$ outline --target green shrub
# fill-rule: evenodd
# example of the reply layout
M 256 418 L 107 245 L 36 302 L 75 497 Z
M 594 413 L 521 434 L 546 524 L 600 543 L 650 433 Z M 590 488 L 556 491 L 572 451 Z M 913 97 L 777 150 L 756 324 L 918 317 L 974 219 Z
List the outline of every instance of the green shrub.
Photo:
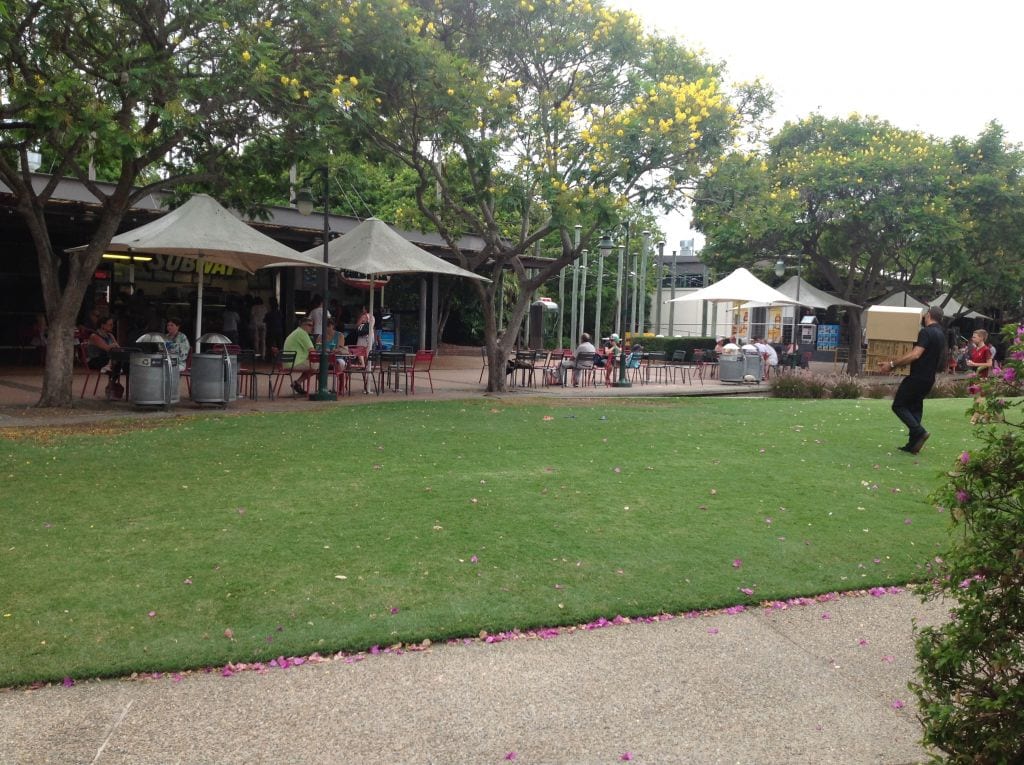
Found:
M 829 396 L 834 399 L 856 399 L 861 397 L 862 393 L 861 385 L 857 379 L 849 375 L 844 374 L 833 378 L 828 383 L 828 388 Z
M 826 379 L 817 375 L 812 374 L 806 376 L 805 387 L 807 398 L 818 399 L 827 398 L 829 393 L 829 385 Z
M 933 496 L 940 506 L 949 510 L 952 524 L 962 532 L 953 536 L 952 548 L 939 559 L 939 575 L 924 598 L 941 598 L 954 603 L 949 623 L 919 630 L 916 636 L 919 681 L 910 684 L 919 701 L 924 743 L 945 753 L 955 763 L 1024 763 L 1024 433 L 1019 414 L 1012 411 L 1023 400 L 1002 398 L 1007 393 L 1021 394 L 1020 380 L 1024 377 L 1024 325 L 1004 330 L 1011 347 L 1002 377 L 980 383 L 986 395 L 984 407 L 997 424 L 977 426 L 980 448 L 960 454 L 945 486 Z
M 807 398 L 807 393 L 806 384 L 804 375 L 796 373 L 776 375 L 771 382 L 770 386 L 772 395 L 776 397 L 785 398 Z

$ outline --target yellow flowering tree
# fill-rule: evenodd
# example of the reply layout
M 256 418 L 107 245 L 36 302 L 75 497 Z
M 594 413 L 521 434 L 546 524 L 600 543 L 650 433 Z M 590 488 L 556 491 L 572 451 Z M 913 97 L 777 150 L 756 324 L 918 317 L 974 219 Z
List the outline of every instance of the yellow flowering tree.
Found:
M 71 338 L 78 309 L 103 252 L 131 206 L 154 189 L 219 179 L 252 139 L 278 127 L 290 116 L 286 106 L 312 96 L 297 77 L 290 28 L 305 29 L 294 15 L 284 18 L 279 7 L 254 0 L 220 0 L 216 3 L 197 3 L 181 0 L 82 2 L 75 0 L 8 0 L 0 5 L 0 179 L 13 192 L 18 213 L 26 223 L 37 253 L 47 322 L 51 338 Z M 63 178 L 76 178 L 94 198 L 99 210 L 87 251 L 69 258 L 61 248 L 82 242 L 55 243 L 46 220 L 46 206 Z M 72 344 L 52 341 L 48 346 L 41 406 L 71 406 Z M 31 171 L 30 156 L 39 152 L 48 175 L 42 182 Z
M 534 291 L 578 256 L 581 248 L 594 249 L 599 232 L 625 216 L 632 207 L 669 208 L 681 203 L 695 179 L 732 141 L 744 118 L 724 89 L 721 69 L 670 40 L 647 33 L 633 14 L 611 10 L 600 0 L 490 0 L 472 4 L 451 0 L 409 2 L 345 2 L 341 29 L 358 64 L 359 85 L 337 93 L 337 123 L 358 132 L 414 171 L 417 177 L 416 205 L 422 217 L 442 235 L 464 266 L 491 277 L 492 283 L 478 286 L 490 359 L 489 390 L 504 388 L 503 359 L 514 344 Z M 495 298 L 503 274 L 516 278 L 518 289 L 504 329 L 500 331 Z M 479 236 L 484 246 L 477 252 L 462 252 L 458 242 L 465 233 Z M 575 248 L 571 231 L 577 222 L 585 227 L 581 247 Z M 340 72 L 352 59 L 339 57 L 325 66 Z M 549 259 L 524 265 L 537 248 Z
M 696 227 L 707 236 L 704 258 L 721 270 L 750 265 L 754 259 L 801 256 L 804 263 L 803 276 L 814 284 L 863 306 L 909 283 L 937 285 L 949 276 L 950 253 L 963 249 L 963 217 L 954 203 L 953 188 L 958 176 L 948 144 L 916 132 L 900 130 L 876 118 L 837 119 L 814 115 L 786 126 L 770 140 L 766 150 L 732 154 L 724 158 L 699 184 L 694 209 Z M 859 311 L 848 312 L 847 341 L 859 348 L 862 333 Z M 861 354 L 850 354 L 850 372 L 857 372 Z

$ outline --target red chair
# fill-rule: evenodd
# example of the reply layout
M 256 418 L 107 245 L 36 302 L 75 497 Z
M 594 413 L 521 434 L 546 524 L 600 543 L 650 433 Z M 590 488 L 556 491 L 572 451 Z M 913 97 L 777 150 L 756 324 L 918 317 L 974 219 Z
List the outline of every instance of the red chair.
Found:
M 434 393 L 431 374 L 431 367 L 435 352 L 431 350 L 416 351 L 412 366 L 409 370 L 409 393 L 415 393 L 415 381 L 417 373 L 424 374 L 427 378 L 430 385 L 431 393 Z
M 343 373 L 347 378 L 347 389 L 351 395 L 351 378 L 353 374 L 361 374 L 363 381 L 363 392 L 368 394 L 369 380 L 373 381 L 376 393 L 377 387 L 377 383 L 376 376 L 370 372 L 368 362 L 368 349 L 364 346 L 349 346 L 349 352 L 351 361 L 346 368 Z
M 96 378 L 94 383 L 93 396 L 97 396 L 98 386 L 103 374 L 100 370 L 90 368 L 88 364 L 87 343 L 82 342 L 77 346 L 80 361 L 86 373 L 80 397 L 83 398 L 91 376 L 95 374 Z

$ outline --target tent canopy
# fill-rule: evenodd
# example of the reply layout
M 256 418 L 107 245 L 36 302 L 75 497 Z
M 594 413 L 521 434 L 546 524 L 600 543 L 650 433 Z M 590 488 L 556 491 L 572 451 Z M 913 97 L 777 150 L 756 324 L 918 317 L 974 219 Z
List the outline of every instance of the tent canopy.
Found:
M 967 318 L 991 319 L 989 317 L 967 308 L 955 299 L 950 296 L 947 301 L 948 293 L 942 293 L 931 302 L 931 304 L 942 307 L 943 313 L 946 318 L 951 318 L 962 315 Z
M 751 302 L 765 304 L 796 304 L 795 300 L 757 279 L 750 271 L 742 267 L 710 286 L 665 302 L 701 301 L 720 302 Z
M 345 235 L 331 240 L 328 244 L 328 260 L 332 267 L 369 275 L 409 273 L 433 273 L 489 281 L 487 278 L 457 266 L 437 257 L 407 240 L 382 221 L 371 217 L 361 223 Z M 323 251 L 321 246 L 303 252 L 305 256 L 313 257 Z
M 908 307 L 917 308 L 921 310 L 926 310 L 929 306 L 919 301 L 905 291 L 899 291 L 877 302 L 876 305 L 899 307 Z
M 861 306 L 821 290 L 811 285 L 800 277 L 795 275 L 777 288 L 781 293 L 790 297 L 801 305 L 818 309 L 826 309 L 832 306 L 859 308 Z

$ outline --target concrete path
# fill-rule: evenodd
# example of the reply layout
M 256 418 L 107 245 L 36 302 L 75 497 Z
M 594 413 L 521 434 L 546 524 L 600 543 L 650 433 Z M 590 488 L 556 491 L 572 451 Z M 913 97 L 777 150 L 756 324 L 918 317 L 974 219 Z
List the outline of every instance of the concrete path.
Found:
M 83 682 L 74 686 L 0 692 L 0 763 L 161 763 L 411 763 L 613 763 L 625 761 L 656 763 L 844 764 L 924 762 L 913 700 L 906 686 L 914 671 L 911 619 L 933 624 L 943 617 L 943 608 L 904 593 L 853 597 L 778 610 L 769 609 L 586 630 L 564 630 L 555 638 L 432 646 L 421 652 L 379 655 L 223 676 L 219 671 L 172 677 Z

